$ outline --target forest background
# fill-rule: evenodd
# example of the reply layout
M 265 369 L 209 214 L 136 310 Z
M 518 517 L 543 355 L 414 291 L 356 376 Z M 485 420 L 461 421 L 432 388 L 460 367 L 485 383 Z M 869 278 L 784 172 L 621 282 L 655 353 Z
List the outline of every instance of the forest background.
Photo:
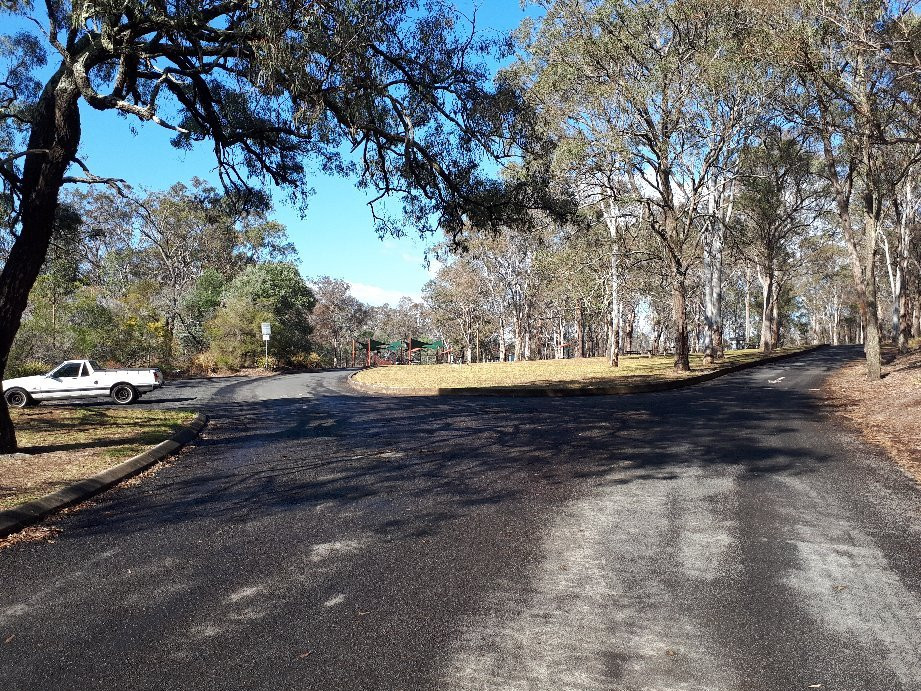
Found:
M 506 66 L 495 78 L 495 88 L 517 94 L 515 153 L 501 170 L 505 180 L 539 180 L 566 209 L 533 210 L 518 222 L 480 225 L 469 218 L 432 246 L 433 275 L 420 300 L 376 307 L 358 301 L 341 278 L 301 276 L 286 228 L 274 220 L 270 196 L 253 190 L 241 198 L 193 178 L 160 190 L 132 189 L 125 184 L 77 186 L 63 194 L 47 259 L 33 290 L 3 376 L 39 372 L 63 358 L 89 357 L 124 365 L 155 365 L 171 372 L 198 374 L 255 366 L 262 351 L 259 323 L 273 323 L 272 363 L 289 366 L 350 365 L 354 340 L 443 339 L 457 361 L 582 357 L 640 351 L 671 352 L 682 369 L 691 350 L 717 360 L 725 347 L 774 349 L 783 344 L 867 342 L 870 375 L 877 374 L 880 339 L 908 350 L 921 335 L 921 121 L 917 102 L 921 75 L 921 31 L 915 2 L 762 2 L 741 11 L 724 3 L 659 0 L 651 2 L 559 0 L 533 3 L 531 17 L 495 49 Z M 25 39 L 7 35 L 2 44 L 8 91 Z M 8 251 L 17 229 L 8 227 L 0 252 Z

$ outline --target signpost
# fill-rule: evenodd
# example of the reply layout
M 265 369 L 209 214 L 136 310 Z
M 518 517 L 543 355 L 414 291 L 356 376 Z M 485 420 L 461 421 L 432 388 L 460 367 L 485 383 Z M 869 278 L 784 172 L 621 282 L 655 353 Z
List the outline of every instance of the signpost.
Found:
M 265 344 L 265 369 L 268 369 L 268 343 L 270 339 L 271 335 L 271 324 L 267 322 L 263 322 L 261 325 L 262 337 Z

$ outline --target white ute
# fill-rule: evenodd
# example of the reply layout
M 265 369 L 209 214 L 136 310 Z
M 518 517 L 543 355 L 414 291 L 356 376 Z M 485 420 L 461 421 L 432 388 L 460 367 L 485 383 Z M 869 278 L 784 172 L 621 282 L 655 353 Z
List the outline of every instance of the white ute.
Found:
M 142 393 L 146 393 L 163 386 L 163 377 L 159 369 L 121 369 L 115 370 L 103 369 L 94 360 L 71 360 L 61 364 L 47 374 L 6 380 L 2 381 L 2 391 L 9 407 L 22 408 L 46 400 L 53 400 L 109 396 L 118 404 L 127 405 L 137 400 Z

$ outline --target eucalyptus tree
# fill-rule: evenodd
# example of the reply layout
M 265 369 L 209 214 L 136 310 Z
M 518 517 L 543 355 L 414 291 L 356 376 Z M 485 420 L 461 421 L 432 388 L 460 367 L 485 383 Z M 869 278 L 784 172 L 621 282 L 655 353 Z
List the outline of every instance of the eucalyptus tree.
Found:
M 270 262 L 247 267 L 231 281 L 223 292 L 220 306 L 215 315 L 205 326 L 212 343 L 212 349 L 217 366 L 235 368 L 257 365 L 262 351 L 262 341 L 260 337 L 260 322 L 270 322 L 272 326 L 271 352 L 274 358 L 283 362 L 296 362 L 309 354 L 311 331 L 309 317 L 317 299 L 295 265 L 283 262 Z
M 779 327 L 777 320 L 782 280 L 790 276 L 797 240 L 810 230 L 824 210 L 824 191 L 813 169 L 813 157 L 803 141 L 784 130 L 775 127 L 765 129 L 757 144 L 747 149 L 743 158 L 741 189 L 738 195 L 736 218 L 731 233 L 736 253 L 755 267 L 762 287 L 762 313 L 759 348 L 768 353 L 778 345 Z
M 312 159 L 323 172 L 356 175 L 361 184 L 381 194 L 400 194 L 409 221 L 426 229 L 437 223 L 450 232 L 460 228 L 466 215 L 484 218 L 511 213 L 516 206 L 504 203 L 508 187 L 483 178 L 476 163 L 490 145 L 485 136 L 504 124 L 486 87 L 488 70 L 479 56 L 485 45 L 464 28 L 463 17 L 445 2 L 407 0 L 259 2 L 239 0 L 90 2 L 57 0 L 34 6 L 26 0 L 8 0 L 0 12 L 36 29 L 4 36 L 0 46 L 0 169 L 4 226 L 13 237 L 0 279 L 0 371 L 4 366 L 30 292 L 46 255 L 60 190 L 66 183 L 117 183 L 90 171 L 81 159 L 81 103 L 165 128 L 178 148 L 211 140 L 220 178 L 229 189 L 246 190 L 256 179 L 307 191 Z M 4 404 L 0 403 L 0 452 L 15 448 L 15 434 Z M 392 227 L 384 214 L 376 213 L 383 227 Z M 515 100 L 502 95 L 502 105 L 513 107 Z
M 605 325 L 604 312 L 611 314 L 611 274 L 610 257 L 614 255 L 610 245 L 611 239 L 605 225 L 590 214 L 584 212 L 577 220 L 564 226 L 552 252 L 545 261 L 548 268 L 548 279 L 572 316 L 574 336 L 574 357 L 587 357 L 595 354 L 589 344 L 592 325 Z
M 352 342 L 366 327 L 370 314 L 369 307 L 350 294 L 350 286 L 346 281 L 326 276 L 322 276 L 309 281 L 317 301 L 311 315 L 312 341 L 323 349 L 331 352 L 334 366 L 341 366 L 351 355 Z
M 408 296 L 402 296 L 395 305 L 385 304 L 381 306 L 371 307 L 368 326 L 371 335 L 374 339 L 383 341 L 404 340 L 410 338 L 420 337 L 425 338 L 433 335 L 435 327 L 433 321 L 431 310 L 424 302 L 419 302 Z
M 900 182 L 916 163 L 911 159 L 896 159 L 887 153 L 893 146 L 920 141 L 918 128 L 917 82 L 921 72 L 916 53 L 921 29 L 916 12 L 918 0 L 852 0 L 835 4 L 811 0 L 795 3 L 780 26 L 778 42 L 782 56 L 793 66 L 796 79 L 790 116 L 818 141 L 823 161 L 822 171 L 831 188 L 838 225 L 848 251 L 854 283 L 858 295 L 864 329 L 864 342 L 869 378 L 881 379 L 881 367 L 876 266 L 881 222 L 892 202 L 892 184 Z
M 572 160 L 599 171 L 616 160 L 617 168 L 609 173 L 625 182 L 632 200 L 645 206 L 649 228 L 662 242 L 670 266 L 676 369 L 689 370 L 688 315 L 688 282 L 705 246 L 708 270 L 716 277 L 721 273 L 722 224 L 731 205 L 733 169 L 750 121 L 757 113 L 756 103 L 763 94 L 756 61 L 761 52 L 759 44 L 761 9 L 739 11 L 724 3 L 694 0 L 548 0 L 538 3 L 545 12 L 539 22 L 523 27 L 521 41 L 527 57 L 513 68 L 536 109 L 555 125 L 556 137 L 569 141 L 576 154 Z M 707 278 L 709 290 L 716 290 L 709 308 L 711 356 L 720 355 L 719 278 Z
M 504 332 L 507 324 L 512 328 L 513 354 L 515 360 L 530 359 L 532 355 L 532 327 L 538 300 L 540 296 L 543 277 L 538 268 L 540 254 L 546 250 L 547 238 L 552 224 L 545 218 L 541 220 L 533 219 L 526 230 L 518 226 L 505 226 L 498 235 L 487 230 L 473 228 L 469 230 L 467 251 L 483 277 L 490 301 L 496 306 L 496 315 L 500 330 Z
M 296 254 L 283 225 L 267 219 L 272 205 L 267 196 L 255 192 L 248 194 L 244 205 L 200 180 L 194 178 L 189 186 L 179 182 L 162 191 L 152 192 L 134 201 L 133 224 L 138 279 L 146 279 L 159 286 L 152 304 L 162 313 L 170 349 L 177 335 L 193 333 L 196 326 L 183 309 L 186 296 L 207 269 L 213 268 L 229 281 L 247 267 L 259 263 L 292 261 Z
M 488 317 L 484 307 L 488 298 L 488 290 L 482 274 L 469 256 L 459 256 L 439 269 L 435 278 L 423 287 L 423 299 L 431 312 L 434 325 L 451 343 L 460 344 L 463 350 L 463 361 L 469 363 L 480 359 L 480 341 L 483 335 L 483 326 Z
M 905 156 L 917 162 L 902 178 L 892 182 L 890 222 L 879 233 L 884 261 L 890 283 L 892 337 L 900 352 L 907 352 L 911 331 L 911 310 L 921 297 L 916 290 L 912 290 L 921 277 L 921 268 L 913 257 L 921 253 L 921 167 L 921 143 L 909 147 L 897 147 L 893 153 L 897 156 Z M 898 172 L 900 166 L 894 166 Z

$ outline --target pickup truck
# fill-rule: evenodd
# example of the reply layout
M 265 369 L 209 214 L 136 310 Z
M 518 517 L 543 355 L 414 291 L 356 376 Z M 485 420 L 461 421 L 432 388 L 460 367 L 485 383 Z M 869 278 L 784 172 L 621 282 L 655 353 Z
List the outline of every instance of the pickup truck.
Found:
M 163 377 L 159 369 L 104 369 L 94 360 L 71 360 L 62 363 L 45 375 L 16 378 L 2 381 L 2 390 L 8 406 L 21 408 L 47 400 L 53 400 L 110 396 L 116 404 L 126 405 L 135 401 L 143 394 L 163 386 Z

